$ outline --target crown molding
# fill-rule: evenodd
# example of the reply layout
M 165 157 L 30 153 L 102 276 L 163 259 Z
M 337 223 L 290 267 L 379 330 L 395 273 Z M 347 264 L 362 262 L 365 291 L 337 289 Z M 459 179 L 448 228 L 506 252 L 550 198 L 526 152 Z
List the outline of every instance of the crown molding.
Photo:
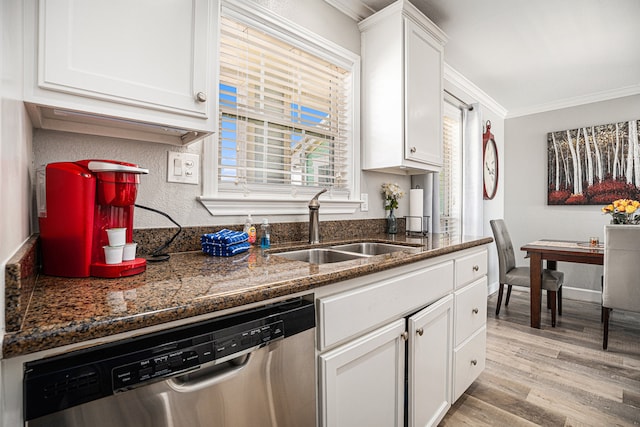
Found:
M 464 91 L 468 95 L 473 98 L 484 107 L 489 109 L 501 118 L 505 118 L 507 114 L 507 110 L 495 100 L 473 83 L 453 68 L 446 63 L 444 64 L 444 79 Z
M 351 18 L 356 21 L 361 21 L 376 12 L 372 9 L 365 4 L 358 0 L 325 0 L 325 2 L 329 4 Z
M 640 94 L 640 84 L 619 88 L 575 97 L 567 98 L 547 103 L 511 110 L 509 110 L 506 118 L 511 118 L 534 114 L 582 105 L 605 101 L 618 98 Z

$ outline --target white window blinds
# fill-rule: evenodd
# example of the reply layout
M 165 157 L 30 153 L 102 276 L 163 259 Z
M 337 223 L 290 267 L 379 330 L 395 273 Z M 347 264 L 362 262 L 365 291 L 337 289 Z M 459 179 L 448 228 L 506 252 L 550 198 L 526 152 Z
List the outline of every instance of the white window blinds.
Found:
M 296 193 L 301 187 L 330 187 L 333 194 L 349 191 L 349 143 L 349 118 L 351 71 L 340 67 L 289 42 L 226 16 L 221 19 L 219 65 L 219 133 L 217 179 L 220 187 L 248 192 L 265 190 Z
M 441 232 L 453 235 L 459 235 L 461 231 L 461 212 L 462 178 L 461 160 L 462 152 L 462 113 L 461 109 L 445 101 L 444 105 L 443 126 L 443 166 L 440 176 L 440 222 Z

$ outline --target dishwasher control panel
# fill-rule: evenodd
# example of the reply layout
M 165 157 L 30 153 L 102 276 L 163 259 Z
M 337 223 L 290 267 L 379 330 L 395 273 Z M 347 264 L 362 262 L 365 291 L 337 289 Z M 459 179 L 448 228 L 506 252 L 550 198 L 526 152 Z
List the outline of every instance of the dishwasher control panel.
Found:
M 161 345 L 150 351 L 158 354 L 140 360 L 115 367 L 112 372 L 113 392 L 125 391 L 146 383 L 177 375 L 191 370 L 203 364 L 214 361 L 223 361 L 232 358 L 237 354 L 246 350 L 264 345 L 273 340 L 284 337 L 283 321 L 282 320 L 268 324 L 254 327 L 238 332 L 225 331 L 221 334 L 207 334 L 179 342 Z M 232 332 L 225 336 L 224 332 Z

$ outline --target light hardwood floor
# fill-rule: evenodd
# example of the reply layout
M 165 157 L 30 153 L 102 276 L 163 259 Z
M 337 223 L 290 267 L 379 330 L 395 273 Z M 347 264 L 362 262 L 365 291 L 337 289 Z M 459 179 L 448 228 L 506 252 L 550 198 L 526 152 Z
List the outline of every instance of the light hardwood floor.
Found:
M 543 308 L 541 330 L 529 328 L 529 294 L 514 287 L 509 307 L 502 307 L 499 318 L 495 317 L 497 293 L 490 296 L 487 324 L 487 356 L 486 369 L 449 411 L 439 426 L 635 426 L 640 425 L 640 315 L 613 311 L 610 322 L 608 351 L 602 351 L 602 325 L 600 321 L 600 304 L 563 299 L 563 315 L 558 317 L 557 327 L 551 328 L 551 314 Z

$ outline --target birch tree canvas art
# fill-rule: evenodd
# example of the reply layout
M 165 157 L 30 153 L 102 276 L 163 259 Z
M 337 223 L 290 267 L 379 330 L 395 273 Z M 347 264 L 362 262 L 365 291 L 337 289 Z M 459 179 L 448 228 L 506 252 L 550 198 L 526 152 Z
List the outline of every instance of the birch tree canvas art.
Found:
M 637 199 L 640 194 L 640 146 L 639 135 L 640 119 L 622 122 L 547 133 L 548 149 L 548 205 L 599 205 L 608 204 L 617 199 Z

